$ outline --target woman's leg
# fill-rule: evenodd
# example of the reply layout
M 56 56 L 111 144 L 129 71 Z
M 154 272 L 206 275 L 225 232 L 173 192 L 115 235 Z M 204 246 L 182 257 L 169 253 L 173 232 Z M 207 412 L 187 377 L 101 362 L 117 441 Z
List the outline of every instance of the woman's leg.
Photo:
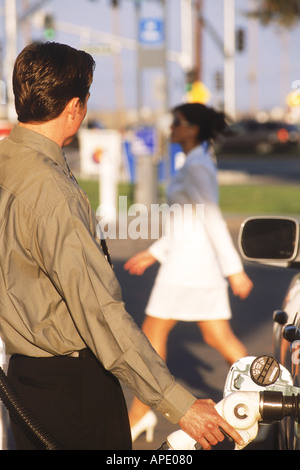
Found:
M 235 335 L 232 330 L 228 320 L 213 320 L 209 321 L 201 321 L 197 323 L 202 333 L 205 342 L 210 346 L 217 350 L 230 365 L 242 357 L 247 356 L 247 351 L 245 347 L 241 342 Z
M 146 316 L 144 323 L 143 322 L 142 330 L 145 334 L 156 351 L 161 357 L 162 359 L 166 361 L 167 355 L 167 343 L 169 334 L 175 325 L 177 320 L 167 320 L 150 316 Z
M 166 360 L 167 354 L 167 345 L 168 337 L 170 332 L 176 324 L 176 320 L 166 320 L 149 316 L 146 317 L 142 326 L 142 330 L 145 334 L 153 347 L 162 358 L 162 359 Z M 149 407 L 140 402 L 137 398 L 134 398 L 129 414 L 130 423 L 131 427 L 138 422 L 141 418 L 149 409 Z

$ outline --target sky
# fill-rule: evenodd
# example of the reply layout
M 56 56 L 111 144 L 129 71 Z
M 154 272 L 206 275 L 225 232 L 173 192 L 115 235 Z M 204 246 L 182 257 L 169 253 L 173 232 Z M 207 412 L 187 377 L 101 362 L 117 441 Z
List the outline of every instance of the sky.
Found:
M 54 38 L 55 41 L 66 43 L 78 48 L 92 46 L 94 52 L 101 49 L 102 54 L 93 53 L 97 64 L 90 103 L 90 109 L 111 110 L 118 108 L 130 109 L 139 106 L 160 107 L 164 101 L 162 93 L 164 89 L 162 83 L 164 72 L 162 68 L 147 69 L 143 73 L 143 88 L 140 102 L 137 97 L 137 56 L 135 47 L 138 31 L 134 4 L 133 0 L 120 0 L 120 7 L 112 10 L 109 0 L 49 0 L 42 11 L 53 14 L 59 27 Z M 244 13 L 255 0 L 235 0 L 235 19 L 236 29 L 243 28 L 245 32 L 245 51 L 237 53 L 235 62 L 236 84 L 236 107 L 239 114 L 265 110 L 269 111 L 279 106 L 284 108 L 286 95 L 291 91 L 293 81 L 300 80 L 300 63 L 298 56 L 300 33 L 300 24 L 289 30 L 283 31 L 276 25 L 264 27 L 255 22 L 250 22 Z M 215 75 L 217 71 L 223 73 L 224 56 L 210 33 L 205 29 L 203 33 L 202 51 L 203 57 L 202 65 L 203 69 L 202 81 L 211 93 L 211 105 L 217 105 L 222 102 L 222 94 L 216 90 Z M 181 51 L 181 33 L 180 0 L 167 0 L 166 45 L 168 51 Z M 183 101 L 185 86 L 185 73 L 180 65 L 173 60 L 169 60 L 167 65 L 168 87 L 167 107 L 171 108 Z M 203 0 L 203 16 L 223 41 L 223 24 L 224 0 Z M 142 1 L 141 19 L 163 19 L 163 11 L 158 1 L 154 0 Z M 25 28 L 21 30 L 18 46 L 20 51 L 29 37 L 39 41 L 42 37 L 39 17 L 35 16 L 30 25 L 31 37 Z M 103 55 L 103 45 L 108 39 L 101 36 L 99 32 L 117 35 L 122 38 L 115 47 L 122 45 L 122 50 L 117 49 L 117 53 Z M 35 5 L 38 0 L 17 0 L 18 5 Z M 4 41 L 3 15 L 0 19 L 0 41 Z M 3 12 L 4 0 L 0 0 L 0 12 Z

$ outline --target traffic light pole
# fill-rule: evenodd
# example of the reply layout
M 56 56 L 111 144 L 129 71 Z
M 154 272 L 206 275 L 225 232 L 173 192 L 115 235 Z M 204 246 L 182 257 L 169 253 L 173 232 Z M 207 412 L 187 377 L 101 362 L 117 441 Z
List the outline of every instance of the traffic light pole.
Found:
M 165 113 L 168 106 L 168 79 L 166 53 L 167 49 L 166 42 L 166 0 L 162 0 L 164 35 L 163 43 L 159 47 L 151 48 L 145 47 L 140 38 L 140 26 L 142 18 L 141 7 L 141 2 L 137 1 L 135 3 L 136 22 L 137 32 L 137 113 L 138 121 L 143 127 L 143 117 L 141 113 L 143 106 L 143 80 L 144 72 L 150 69 L 159 68 L 164 72 L 164 100 L 162 104 L 162 109 Z M 136 202 L 143 204 L 149 209 L 152 203 L 157 202 L 157 158 L 156 149 L 155 154 L 151 155 L 142 154 L 137 156 L 136 161 L 136 181 L 134 198 Z
M 202 50 L 203 36 L 203 25 L 200 19 L 200 16 L 203 9 L 203 0 L 198 0 L 195 5 L 196 12 L 195 16 L 196 20 L 195 33 L 195 67 L 197 75 L 198 80 L 202 81 L 203 69 L 203 55 Z
M 200 23 L 209 33 L 224 58 L 224 110 L 227 116 L 232 119 L 235 119 L 236 112 L 235 95 L 235 64 L 236 42 L 235 19 L 235 0 L 224 0 L 224 36 L 223 40 L 213 26 L 204 17 L 200 9 L 199 14 L 199 19 Z
M 18 25 L 22 24 L 25 20 L 31 16 L 46 3 L 50 0 L 41 0 L 24 13 L 25 14 L 18 19 L 16 0 L 5 0 L 5 31 L 6 35 L 4 61 L 4 75 L 6 86 L 7 101 L 6 106 L 6 116 L 8 120 L 12 122 L 16 121 L 16 117 L 13 92 L 11 84 L 12 73 L 16 57 L 18 52 L 17 43 L 17 35 Z
M 236 110 L 235 97 L 235 47 L 236 49 L 235 40 L 236 40 L 235 33 L 235 0 L 224 0 L 224 74 L 224 111 L 227 116 L 232 119 L 235 119 Z
M 42 6 L 50 1 L 51 0 L 39 0 L 36 4 L 31 7 L 18 19 L 18 23 L 21 23 L 38 11 Z

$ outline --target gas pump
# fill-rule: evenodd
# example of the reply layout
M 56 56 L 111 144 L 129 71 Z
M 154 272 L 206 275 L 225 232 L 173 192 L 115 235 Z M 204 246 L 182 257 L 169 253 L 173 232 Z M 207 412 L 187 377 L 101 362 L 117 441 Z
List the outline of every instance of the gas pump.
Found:
M 226 421 L 234 427 L 244 440 L 244 446 L 235 445 L 235 450 L 241 450 L 256 438 L 260 425 L 273 423 L 282 419 L 287 416 L 291 416 L 297 421 L 300 417 L 300 388 L 294 387 L 292 378 L 288 370 L 277 362 L 273 357 L 265 355 L 257 357 L 248 356 L 234 363 L 230 369 L 224 387 L 223 399 L 216 406 L 216 410 Z M 179 430 L 171 433 L 159 450 L 198 450 L 200 445 L 183 431 Z

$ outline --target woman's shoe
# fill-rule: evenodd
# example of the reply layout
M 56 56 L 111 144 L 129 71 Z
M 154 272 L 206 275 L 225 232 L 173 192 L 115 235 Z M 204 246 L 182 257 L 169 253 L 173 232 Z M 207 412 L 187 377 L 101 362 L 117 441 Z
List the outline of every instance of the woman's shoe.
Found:
M 131 428 L 132 442 L 133 442 L 144 432 L 146 432 L 146 442 L 151 442 L 153 441 L 154 429 L 157 424 L 157 418 L 155 414 L 155 413 L 150 410 Z

